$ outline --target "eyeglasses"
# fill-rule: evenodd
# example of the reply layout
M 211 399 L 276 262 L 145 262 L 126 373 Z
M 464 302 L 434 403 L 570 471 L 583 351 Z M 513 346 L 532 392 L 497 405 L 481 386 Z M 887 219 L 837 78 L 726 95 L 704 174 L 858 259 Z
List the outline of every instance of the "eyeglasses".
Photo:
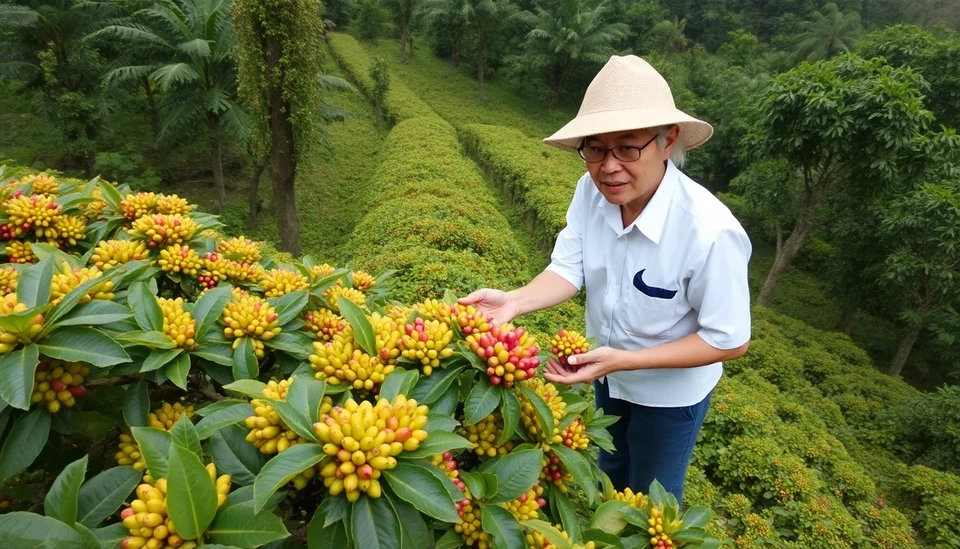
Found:
M 634 162 L 640 159 L 642 150 L 655 140 L 657 136 L 656 135 L 641 147 L 631 146 L 618 146 L 610 149 L 606 149 L 601 147 L 581 145 L 577 150 L 582 159 L 589 163 L 597 163 L 601 162 L 605 159 L 607 152 L 612 152 L 614 157 L 621 162 Z

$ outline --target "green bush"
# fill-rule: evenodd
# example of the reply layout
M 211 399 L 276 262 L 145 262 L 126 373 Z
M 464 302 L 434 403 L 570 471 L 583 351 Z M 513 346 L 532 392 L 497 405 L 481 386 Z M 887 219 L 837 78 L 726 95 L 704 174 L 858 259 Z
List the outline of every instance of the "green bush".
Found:
M 957 412 L 960 408 L 960 386 L 947 386 L 930 393 L 919 393 L 897 405 L 880 411 L 877 421 L 889 430 L 888 448 L 906 462 L 922 465 L 960 475 L 960 416 Z

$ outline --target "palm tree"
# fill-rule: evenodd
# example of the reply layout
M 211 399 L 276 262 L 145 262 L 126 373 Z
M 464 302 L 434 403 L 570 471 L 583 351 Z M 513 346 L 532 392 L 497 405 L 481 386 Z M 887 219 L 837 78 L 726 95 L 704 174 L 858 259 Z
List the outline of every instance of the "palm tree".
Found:
M 461 9 L 467 24 L 467 28 L 472 32 L 477 44 L 478 95 L 482 98 L 486 63 L 487 47 L 500 33 L 504 29 L 506 21 L 519 11 L 517 7 L 511 0 L 463 0 Z
M 425 0 L 423 6 L 423 17 L 429 26 L 431 32 L 438 40 L 449 41 L 450 47 L 451 63 L 453 67 L 459 67 L 460 57 L 463 45 L 463 40 L 467 31 L 467 22 L 463 7 L 463 0 Z
M 805 23 L 804 30 L 797 38 L 796 54 L 798 58 L 813 61 L 828 59 L 851 50 L 854 42 L 862 32 L 859 14 L 851 11 L 843 15 L 835 4 L 829 3 L 823 6 L 821 12 L 814 12 L 811 20 Z
M 654 26 L 651 32 L 655 38 L 658 49 L 663 53 L 676 53 L 684 51 L 688 47 L 690 40 L 684 35 L 685 27 L 687 22 L 686 18 L 680 19 L 674 15 L 673 20 L 664 20 Z
M 210 152 L 210 157 L 220 213 L 225 213 L 227 205 L 222 166 L 222 148 L 231 141 L 245 141 L 248 135 L 248 118 L 236 100 L 237 84 L 233 52 L 235 40 L 230 19 L 231 0 L 158 0 L 153 6 L 136 12 L 128 22 L 108 26 L 94 34 L 111 36 L 142 49 L 144 63 L 114 68 L 106 77 L 109 82 L 148 77 L 164 95 L 160 139 L 167 140 L 193 134 L 198 127 L 204 129 Z
M 552 92 L 550 108 L 554 109 L 557 105 L 562 87 L 566 80 L 575 69 L 585 63 L 603 64 L 615 51 L 614 44 L 627 36 L 629 27 L 622 23 L 605 23 L 607 6 L 604 1 L 592 8 L 583 0 L 561 0 L 554 10 L 548 11 L 538 6 L 533 29 L 526 35 L 526 60 L 521 64 L 541 69 Z

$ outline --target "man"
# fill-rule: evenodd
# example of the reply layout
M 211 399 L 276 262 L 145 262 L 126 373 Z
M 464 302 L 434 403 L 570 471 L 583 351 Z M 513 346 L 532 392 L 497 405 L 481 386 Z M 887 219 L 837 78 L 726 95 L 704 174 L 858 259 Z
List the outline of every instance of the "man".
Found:
M 566 215 L 567 225 L 558 236 L 549 266 L 526 286 L 509 292 L 482 288 L 459 300 L 463 304 L 473 304 L 499 322 L 508 322 L 519 315 L 551 307 L 575 296 L 584 284 L 587 288 L 586 311 L 587 336 L 597 338 L 595 349 L 570 359 L 570 370 L 551 360 L 544 375 L 548 381 L 567 384 L 594 383 L 597 407 L 620 418 L 610 429 L 617 451 L 600 453 L 599 464 L 617 489 L 646 493 L 655 478 L 682 503 L 686 470 L 714 389 L 722 374 L 722 362 L 742 356 L 748 347 L 751 327 L 747 266 L 752 250 L 747 234 L 729 210 L 714 196 L 677 169 L 686 151 L 702 144 L 712 135 L 713 127 L 676 109 L 669 85 L 655 69 L 637 56 L 612 56 L 588 87 L 577 117 L 543 142 L 563 149 L 579 151 L 588 171 L 579 181 Z

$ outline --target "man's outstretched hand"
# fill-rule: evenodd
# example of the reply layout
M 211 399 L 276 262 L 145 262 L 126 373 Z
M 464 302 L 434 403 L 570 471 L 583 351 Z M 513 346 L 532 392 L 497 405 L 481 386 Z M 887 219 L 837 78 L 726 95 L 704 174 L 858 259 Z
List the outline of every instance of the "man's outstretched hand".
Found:
M 472 305 L 485 315 L 493 320 L 494 324 L 500 324 L 510 322 L 517 316 L 518 312 L 517 306 L 509 299 L 506 292 L 495 289 L 483 288 L 477 290 L 466 296 L 457 300 L 460 305 Z
M 627 352 L 609 347 L 599 347 L 583 354 L 570 356 L 568 360 L 571 366 L 566 368 L 555 359 L 551 359 L 547 364 L 544 376 L 547 380 L 554 383 L 571 384 L 583 383 L 588 384 L 600 378 L 616 371 L 626 369 L 631 355 Z

